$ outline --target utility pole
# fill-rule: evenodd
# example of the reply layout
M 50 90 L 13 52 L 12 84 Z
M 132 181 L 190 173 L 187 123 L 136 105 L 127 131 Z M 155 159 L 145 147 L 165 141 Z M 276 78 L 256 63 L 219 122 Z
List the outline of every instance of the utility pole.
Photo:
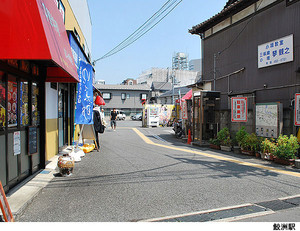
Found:
M 175 71 L 176 70 L 172 69 L 172 76 L 171 74 L 172 82 L 172 104 L 175 105 L 174 89 L 175 79 Z

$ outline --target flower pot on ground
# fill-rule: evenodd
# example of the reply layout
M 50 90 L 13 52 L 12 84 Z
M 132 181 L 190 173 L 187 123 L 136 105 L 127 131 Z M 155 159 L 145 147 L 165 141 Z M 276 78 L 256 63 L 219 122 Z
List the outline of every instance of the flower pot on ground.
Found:
M 287 135 L 280 135 L 277 140 L 277 141 L 274 154 L 276 157 L 276 162 L 279 163 L 289 165 L 291 158 L 293 161 L 296 157 L 296 154 L 299 148 L 297 137 L 296 137 L 292 135 L 291 134 L 289 138 Z
M 224 128 L 218 132 L 217 137 L 218 141 L 219 140 L 221 148 L 221 150 L 226 151 L 231 151 L 232 143 L 232 139 L 231 141 L 229 129 L 225 127 L 226 128 Z
M 209 140 L 210 144 L 210 148 L 218 150 L 222 149 L 220 147 L 220 143 L 218 139 L 211 139 Z
M 257 158 L 261 158 L 261 153 L 259 152 L 255 152 L 256 159 Z
M 289 159 L 285 159 L 277 158 L 275 155 L 274 160 L 274 162 L 282 165 L 288 165 L 286 166 L 290 165 L 294 165 L 295 163 L 295 159 L 291 159 L 287 160 Z
M 225 151 L 230 152 L 231 151 L 231 147 L 227 146 L 224 146 L 222 145 L 220 146 L 222 151 Z
M 241 149 L 240 146 L 233 146 L 233 149 L 234 153 L 239 154 L 241 153 Z

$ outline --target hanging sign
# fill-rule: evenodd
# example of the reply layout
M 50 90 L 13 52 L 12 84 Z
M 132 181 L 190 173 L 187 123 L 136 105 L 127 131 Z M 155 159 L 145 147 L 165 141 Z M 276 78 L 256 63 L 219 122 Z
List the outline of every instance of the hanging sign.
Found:
M 5 222 L 14 222 L 14 219 L 12 214 L 6 197 L 1 181 L 0 182 L 0 208 L 2 212 L 3 216 Z
M 247 101 L 247 97 L 232 97 L 231 100 L 231 121 L 234 122 L 247 122 L 247 116 L 248 108 Z
M 185 101 L 183 101 L 181 105 L 182 107 L 182 111 L 181 109 L 182 115 L 182 119 L 188 120 L 186 119 L 188 119 L 187 110 L 187 102 Z
M 78 124 L 93 124 L 93 117 L 92 119 L 93 111 L 93 67 L 89 64 L 83 61 L 80 61 L 79 64 L 79 70 L 78 70 L 80 82 L 78 84 L 77 96 L 75 114 L 75 123 Z
M 294 116 L 294 120 L 295 126 L 300 126 L 300 93 L 296 93 L 298 94 L 295 94 L 295 103 Z

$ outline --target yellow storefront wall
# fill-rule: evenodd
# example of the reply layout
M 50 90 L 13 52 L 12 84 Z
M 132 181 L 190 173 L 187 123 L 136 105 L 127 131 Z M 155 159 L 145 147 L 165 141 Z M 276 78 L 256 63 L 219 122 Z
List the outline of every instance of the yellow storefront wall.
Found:
M 59 141 L 58 132 L 58 119 L 56 118 L 54 119 L 47 119 L 46 122 L 46 160 L 48 160 L 58 154 L 58 139 Z

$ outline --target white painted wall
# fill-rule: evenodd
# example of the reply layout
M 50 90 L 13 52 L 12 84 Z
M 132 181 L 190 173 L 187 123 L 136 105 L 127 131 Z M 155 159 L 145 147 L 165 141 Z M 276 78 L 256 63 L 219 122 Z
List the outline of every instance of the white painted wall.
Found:
M 46 83 L 46 119 L 57 119 L 58 117 L 58 91 L 50 87 L 50 83 Z

